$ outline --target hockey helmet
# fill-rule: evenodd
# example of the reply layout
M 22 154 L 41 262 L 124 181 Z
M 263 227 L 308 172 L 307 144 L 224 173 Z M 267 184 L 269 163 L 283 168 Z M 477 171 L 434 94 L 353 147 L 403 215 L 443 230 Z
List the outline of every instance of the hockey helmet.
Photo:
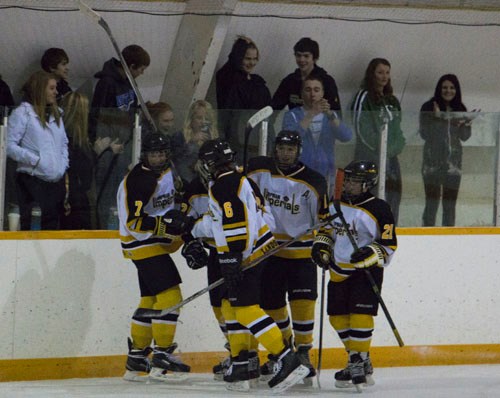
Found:
M 209 140 L 203 143 L 199 151 L 199 158 L 203 166 L 213 179 L 217 171 L 230 166 L 235 160 L 235 152 L 232 150 L 227 142 L 219 139 Z
M 349 199 L 352 199 L 360 194 L 346 192 L 345 187 L 345 181 L 351 181 L 361 183 L 362 191 L 361 193 L 363 193 L 370 190 L 377 185 L 379 175 L 377 166 L 373 161 L 360 160 L 358 161 L 353 161 L 347 165 L 344 169 L 344 196 Z
M 275 140 L 274 153 L 275 161 L 278 167 L 283 170 L 286 170 L 297 165 L 301 154 L 302 148 L 302 139 L 298 132 L 293 131 L 285 130 L 280 131 Z M 296 152 L 294 157 L 290 156 L 290 153 L 287 153 L 284 149 L 278 148 L 281 145 L 285 145 L 292 146 L 296 147 Z
M 157 133 L 150 133 L 142 140 L 141 157 L 141 162 L 148 168 L 156 172 L 161 172 L 167 169 L 169 162 L 171 154 L 171 146 L 169 138 L 161 134 Z M 157 152 L 165 155 L 164 159 L 157 162 L 152 163 L 147 154 Z

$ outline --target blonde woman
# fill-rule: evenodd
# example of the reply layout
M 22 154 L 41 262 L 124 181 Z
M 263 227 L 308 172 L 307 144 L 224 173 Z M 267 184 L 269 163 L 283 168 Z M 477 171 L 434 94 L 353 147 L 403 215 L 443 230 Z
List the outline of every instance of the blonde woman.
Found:
M 182 178 L 190 182 L 196 175 L 194 165 L 198 158 L 198 153 L 200 148 L 203 143 L 211 139 L 215 139 L 219 137 L 216 114 L 213 108 L 209 102 L 202 100 L 196 100 L 190 107 L 186 118 L 184 124 L 182 132 L 177 133 L 172 139 L 174 147 L 180 146 L 181 149 L 174 155 L 175 159 L 175 163 Z
M 9 118 L 7 140 L 7 155 L 17 162 L 17 169 L 16 182 L 20 214 L 21 230 L 31 230 L 31 210 L 35 203 L 41 208 L 41 230 L 55 230 L 59 229 L 60 218 L 63 212 L 63 205 L 65 193 L 64 184 L 64 175 L 69 164 L 68 155 L 68 141 L 60 111 L 57 105 L 57 79 L 55 75 L 42 71 L 36 71 L 24 84 L 22 90 L 24 95 L 20 106 L 14 110 Z
M 88 133 L 88 124 L 89 102 L 87 97 L 77 92 L 71 92 L 64 97 L 61 103 L 63 110 L 63 118 L 69 142 L 68 145 L 70 165 L 67 174 L 66 182 L 67 196 L 67 200 L 70 206 L 70 213 L 64 215 L 61 221 L 61 225 L 62 229 L 91 229 L 91 208 L 88 196 L 92 186 L 95 161 L 95 154 L 90 143 Z

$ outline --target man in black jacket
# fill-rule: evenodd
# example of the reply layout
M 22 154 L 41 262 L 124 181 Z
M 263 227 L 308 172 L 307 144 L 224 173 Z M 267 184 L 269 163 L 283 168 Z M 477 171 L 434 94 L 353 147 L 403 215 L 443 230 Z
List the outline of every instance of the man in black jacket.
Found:
M 271 106 L 276 110 L 282 110 L 286 105 L 290 109 L 299 106 L 303 104 L 300 94 L 303 80 L 310 75 L 319 77 L 323 82 L 325 94 L 324 98 L 328 100 L 331 109 L 340 112 L 341 108 L 336 81 L 323 69 L 315 64 L 319 58 L 319 46 L 317 42 L 307 37 L 299 40 L 294 47 L 294 54 L 298 68 L 292 73 L 285 77 L 281 82 L 272 99 Z

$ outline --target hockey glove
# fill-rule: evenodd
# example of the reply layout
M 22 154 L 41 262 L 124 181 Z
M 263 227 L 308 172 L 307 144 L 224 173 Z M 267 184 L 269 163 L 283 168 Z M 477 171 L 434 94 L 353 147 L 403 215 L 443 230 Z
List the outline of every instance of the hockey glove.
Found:
M 365 268 L 377 265 L 378 266 L 384 266 L 387 255 L 384 248 L 380 245 L 374 242 L 374 243 L 360 248 L 351 254 L 350 262 L 354 265 L 355 268 Z
M 242 280 L 243 278 L 243 271 L 241 267 L 242 257 L 242 253 L 232 252 L 227 252 L 229 253 L 218 254 L 218 261 L 220 265 L 221 272 L 224 279 L 224 282 L 228 289 L 234 291 Z
M 313 261 L 318 267 L 328 270 L 333 256 L 333 239 L 327 234 L 319 233 L 316 237 L 313 243 L 311 252 L 311 256 Z
M 208 255 L 203 246 L 201 239 L 192 239 L 184 244 L 181 253 L 185 259 L 189 268 L 194 270 L 202 268 L 207 266 L 209 260 Z
M 179 210 L 172 209 L 168 211 L 162 216 L 156 218 L 156 227 L 154 233 L 159 236 L 163 237 L 172 238 L 177 238 L 181 235 L 190 232 L 194 224 L 195 220 L 191 217 L 187 216 Z

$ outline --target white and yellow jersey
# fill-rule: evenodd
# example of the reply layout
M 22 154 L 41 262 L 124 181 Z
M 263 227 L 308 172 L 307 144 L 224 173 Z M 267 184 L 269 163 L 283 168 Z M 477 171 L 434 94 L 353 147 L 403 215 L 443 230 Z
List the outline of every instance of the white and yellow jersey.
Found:
M 216 247 L 218 253 L 233 252 L 240 252 L 243 256 L 243 265 L 247 264 L 261 256 L 268 250 L 275 248 L 277 244 L 264 218 L 262 203 L 262 198 L 256 187 L 254 188 L 249 180 L 237 171 L 232 171 L 221 174 L 211 185 L 209 192 L 208 212 L 200 221 L 196 223 L 192 231 L 194 237 L 204 237 L 208 228 L 212 230 Z
M 326 181 L 322 175 L 304 165 L 300 165 L 292 172 L 286 175 L 277 167 L 273 158 L 260 156 L 250 160 L 248 175 L 258 186 L 274 217 L 275 225 L 272 231 L 279 243 L 285 242 L 300 235 L 318 223 L 328 214 L 327 189 Z M 286 258 L 310 258 L 312 245 L 314 238 L 312 231 L 300 240 L 279 251 L 276 256 Z
M 349 203 L 345 201 L 341 201 L 341 210 L 344 216 L 350 232 L 357 244 L 360 248 L 375 242 L 383 246 L 387 253 L 387 257 L 384 266 L 388 266 L 397 247 L 397 241 L 396 230 L 393 216 L 389 205 L 384 200 L 374 197 L 371 193 L 367 192 L 359 197 L 354 203 Z M 331 280 L 338 282 L 346 279 L 356 271 L 354 267 L 350 262 L 350 257 L 354 250 L 350 240 L 340 219 L 336 218 L 333 223 L 334 256 L 335 262 L 330 269 Z M 332 204 L 330 210 L 334 215 L 335 211 Z
M 169 210 L 174 209 L 175 203 L 175 190 L 172 170 L 169 168 L 159 176 L 152 171 L 138 164 L 126 176 L 118 188 L 117 199 L 120 238 L 124 257 L 137 260 L 175 252 L 183 243 L 181 239 L 175 240 L 154 235 L 161 216 Z

